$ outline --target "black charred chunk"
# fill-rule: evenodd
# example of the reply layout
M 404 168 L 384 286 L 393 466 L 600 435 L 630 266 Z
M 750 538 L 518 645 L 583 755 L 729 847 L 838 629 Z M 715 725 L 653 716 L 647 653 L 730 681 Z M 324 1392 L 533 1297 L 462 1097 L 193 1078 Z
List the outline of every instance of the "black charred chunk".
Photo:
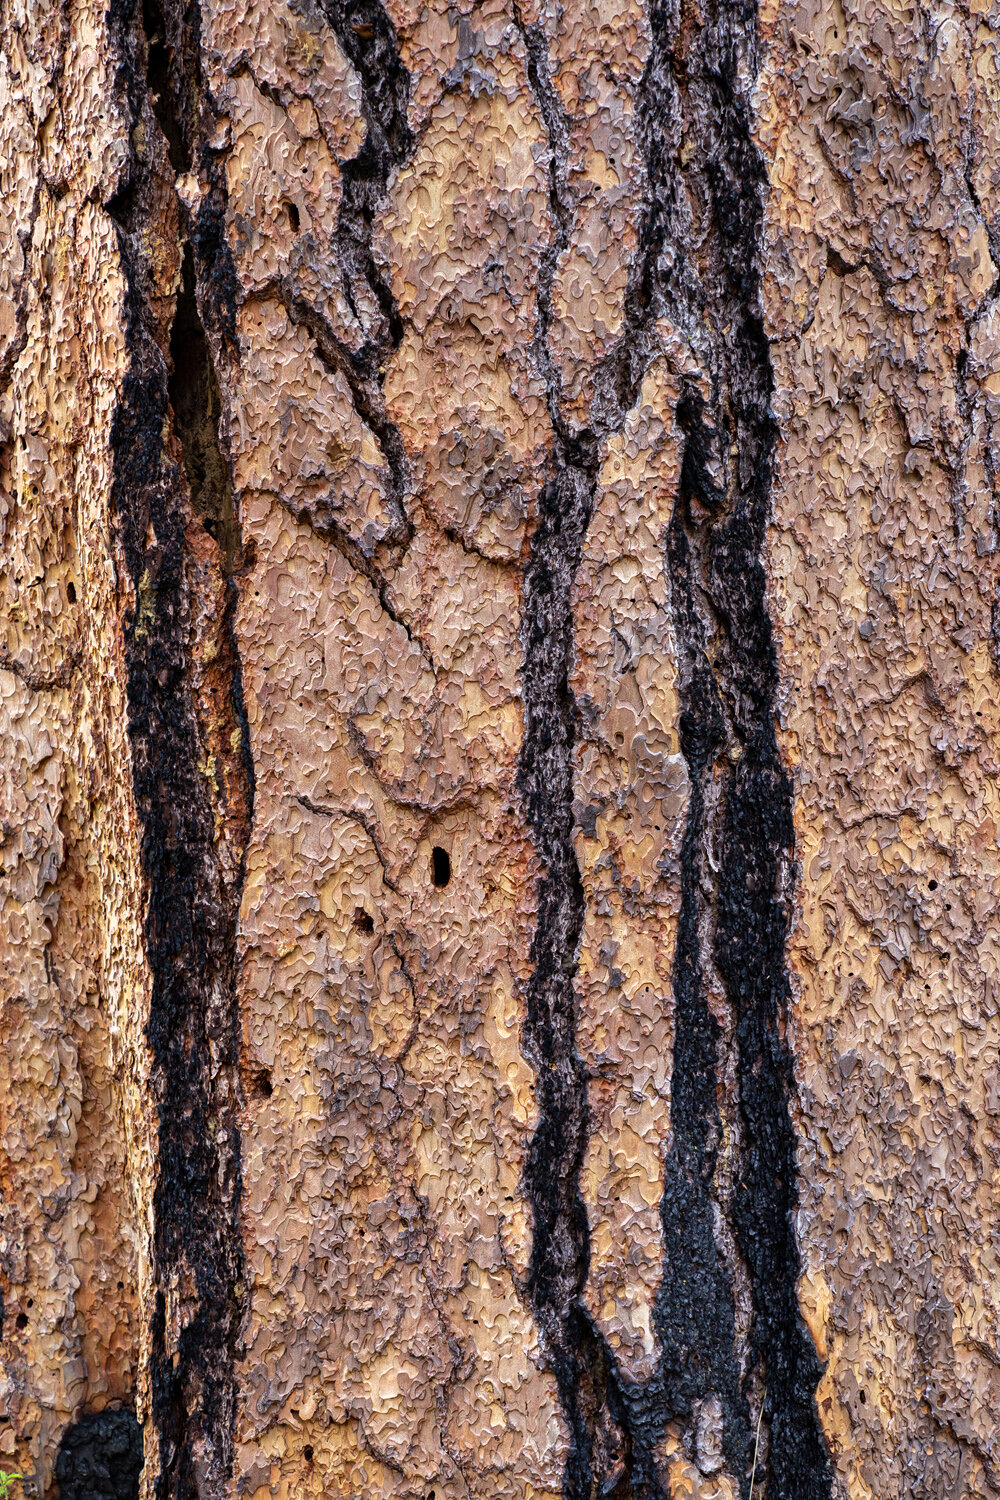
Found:
M 138 1500 L 140 1478 L 143 1466 L 143 1434 L 134 1413 L 125 1407 L 84 1415 L 65 1430 L 58 1451 L 55 1468 L 58 1500 Z

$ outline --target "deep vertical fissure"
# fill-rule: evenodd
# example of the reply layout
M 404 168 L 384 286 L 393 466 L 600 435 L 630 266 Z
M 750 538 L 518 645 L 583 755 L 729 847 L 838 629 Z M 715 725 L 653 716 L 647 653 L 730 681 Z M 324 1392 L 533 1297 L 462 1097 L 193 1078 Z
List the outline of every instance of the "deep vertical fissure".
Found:
M 121 0 L 107 14 L 119 59 L 118 85 L 129 127 L 131 152 L 110 210 L 116 222 L 126 287 L 126 334 L 129 362 L 112 428 L 113 504 L 124 591 L 128 713 L 134 793 L 142 831 L 142 866 L 148 889 L 145 941 L 151 979 L 148 1034 L 158 1131 L 153 1206 L 155 1291 L 150 1368 L 151 1421 L 159 1453 L 153 1492 L 167 1500 L 223 1496 L 232 1469 L 236 1361 L 241 1313 L 242 1256 L 239 1230 L 238 1035 L 236 928 L 254 788 L 234 621 L 242 550 L 229 470 L 220 437 L 221 398 L 212 349 L 235 356 L 233 275 L 222 233 L 224 193 L 219 165 L 204 145 L 202 116 L 208 107 L 201 71 L 198 9 Z M 176 195 L 175 173 L 196 170 L 205 188 L 193 219 Z
M 341 198 L 333 241 L 345 301 L 357 323 L 348 336 L 336 329 L 323 311 L 298 287 L 294 269 L 276 278 L 272 285 L 292 322 L 309 330 L 319 359 L 347 381 L 355 411 L 377 440 L 386 464 L 386 499 L 394 514 L 381 539 L 351 538 L 334 509 L 293 511 L 340 551 L 348 563 L 371 582 L 387 615 L 415 641 L 413 627 L 393 601 L 389 567 L 412 540 L 413 530 L 406 503 L 409 486 L 409 467 L 402 436 L 386 409 L 384 386 L 386 370 L 403 337 L 403 325 L 389 279 L 373 254 L 374 224 L 394 174 L 408 159 L 415 143 L 408 121 L 410 77 L 401 60 L 394 24 L 378 0 L 322 0 L 322 12 L 360 82 L 365 136 L 357 155 L 340 162 Z
M 564 460 L 543 491 L 524 582 L 522 691 L 524 707 L 524 734 L 518 780 L 542 869 L 537 886 L 537 921 L 532 944 L 524 1043 L 537 1071 L 535 1088 L 539 1120 L 529 1151 L 524 1178 L 533 1213 L 533 1238 L 527 1290 L 552 1362 L 571 1439 L 564 1484 L 566 1496 L 631 1495 L 632 1457 L 622 1398 L 609 1352 L 581 1302 L 589 1265 L 589 1233 L 579 1180 L 587 1138 L 587 1071 L 576 1049 L 576 1001 L 574 981 L 584 918 L 584 893 L 574 846 L 573 772 L 576 708 L 570 684 L 573 637 L 571 591 L 593 502 L 595 469 L 569 463 Z
M 789 995 L 785 958 L 792 851 L 791 791 L 776 740 L 777 665 L 767 604 L 763 558 L 775 444 L 770 355 L 762 318 L 759 263 L 767 177 L 752 135 L 749 101 L 757 66 L 756 10 L 751 4 L 711 4 L 701 16 L 658 2 L 650 11 L 651 49 L 637 104 L 649 185 L 621 340 L 595 372 L 597 393 L 587 431 L 570 435 L 560 417 L 558 383 L 547 357 L 539 357 L 554 425 L 553 475 L 543 494 L 525 578 L 524 742 L 520 781 L 542 866 L 525 1041 L 538 1071 L 539 1120 L 526 1175 L 535 1221 L 530 1297 L 554 1359 L 572 1442 L 565 1494 L 655 1494 L 655 1450 L 668 1422 L 678 1422 L 692 1444 L 701 1401 L 720 1402 L 726 1467 L 748 1495 L 755 1409 L 766 1415 L 757 1475 L 780 1500 L 829 1495 L 829 1466 L 814 1400 L 820 1367 L 797 1304 L 798 1253 L 794 1238 L 795 1146 L 789 1108 L 793 1079 L 782 1026 Z M 598 442 L 623 424 L 653 352 L 653 323 L 664 315 L 685 336 L 696 372 L 685 374 L 677 416 L 684 443 L 681 481 L 666 546 L 681 674 L 681 739 L 691 781 L 674 978 L 676 1031 L 669 1152 L 662 1207 L 665 1270 L 655 1316 L 663 1354 L 656 1375 L 637 1389 L 616 1378 L 613 1359 L 581 1306 L 590 1242 L 578 1180 L 587 1140 L 586 1075 L 575 1049 L 574 977 L 583 922 L 583 893 L 573 843 L 572 585 L 593 500 Z M 523 27 L 531 83 L 549 132 L 554 236 L 540 264 L 538 342 L 547 336 L 552 281 L 572 214 L 565 160 L 567 134 L 548 74 L 541 32 Z M 738 1097 L 720 1108 L 723 1055 L 734 1055 Z M 729 1018 L 723 1028 L 709 1002 L 709 987 L 722 989 Z M 722 1169 L 723 1136 L 732 1140 Z
M 727 1466 L 748 1495 L 753 1442 L 749 1404 L 762 1405 L 766 1426 L 757 1468 L 770 1496 L 793 1500 L 830 1494 L 829 1466 L 814 1400 L 821 1368 L 797 1305 L 799 1259 L 794 1237 L 795 1147 L 789 1104 L 794 1079 L 782 1026 L 789 998 L 785 956 L 793 850 L 792 795 L 776 739 L 777 666 L 763 564 L 777 430 L 771 410 L 773 379 L 761 303 L 759 266 L 767 176 L 751 132 L 750 95 L 757 68 L 757 17 L 753 5 L 714 3 L 696 28 L 666 6 L 652 12 L 654 47 L 645 99 L 653 109 L 669 107 L 679 127 L 673 191 L 661 198 L 663 300 L 668 314 L 690 337 L 704 377 L 686 391 L 677 415 L 685 437 L 682 476 L 667 546 L 682 677 L 681 739 L 693 787 L 683 857 L 683 897 L 675 970 L 676 1036 L 672 1090 L 672 1140 L 663 1205 L 665 1272 L 658 1308 L 665 1413 L 690 1417 L 698 1400 L 713 1394 L 721 1401 Z M 735 1048 L 738 1100 L 728 1103 L 735 1150 L 725 1183 L 718 1177 L 722 1129 L 718 1101 L 722 1047 Z M 713 968 L 726 1000 L 729 1036 L 723 1037 L 706 998 Z M 712 1227 L 720 1211 L 730 1225 L 740 1265 L 734 1264 Z M 751 1327 L 738 1328 L 737 1272 L 748 1281 Z
M 574 204 L 568 180 L 569 124 L 550 75 L 546 36 L 539 26 L 526 24 L 517 5 L 513 12 L 525 49 L 528 80 L 549 138 L 549 204 L 554 232 L 539 256 L 533 353 L 545 389 L 553 436 L 549 478 L 541 495 L 524 576 L 522 625 L 524 730 L 518 782 L 540 866 L 524 1033 L 525 1050 L 536 1067 L 535 1092 L 539 1118 L 526 1161 L 525 1186 L 532 1207 L 533 1237 L 526 1291 L 553 1367 L 570 1438 L 563 1492 L 572 1500 L 599 1494 L 622 1500 L 642 1492 L 626 1395 L 617 1377 L 612 1352 L 581 1301 L 591 1258 L 587 1212 L 579 1186 L 588 1137 L 587 1070 L 576 1048 L 577 1010 L 575 979 L 585 916 L 585 897 L 575 846 L 573 757 L 578 711 L 571 685 L 573 658 L 572 590 L 595 500 L 601 438 L 610 427 L 573 429 L 564 417 L 560 374 L 549 347 L 554 282 L 561 256 L 569 248 Z
M 408 120 L 410 77 L 401 60 L 394 24 L 379 0 L 322 0 L 322 8 L 343 52 L 357 72 L 362 87 L 361 104 L 366 134 L 357 155 L 341 163 L 341 200 L 334 239 L 344 295 L 363 335 L 359 347 L 350 349 L 330 335 L 324 340 L 349 382 L 357 411 L 376 434 L 392 479 L 392 497 L 399 515 L 391 542 L 405 545 L 413 531 L 405 510 L 408 467 L 401 435 L 386 413 L 383 388 L 386 367 L 403 339 L 403 325 L 389 281 L 373 253 L 373 237 L 376 215 L 384 203 L 391 177 L 410 157 L 415 142 Z M 306 307 L 304 321 L 318 320 L 316 310 Z M 293 315 L 302 315 L 302 307 L 292 306 Z

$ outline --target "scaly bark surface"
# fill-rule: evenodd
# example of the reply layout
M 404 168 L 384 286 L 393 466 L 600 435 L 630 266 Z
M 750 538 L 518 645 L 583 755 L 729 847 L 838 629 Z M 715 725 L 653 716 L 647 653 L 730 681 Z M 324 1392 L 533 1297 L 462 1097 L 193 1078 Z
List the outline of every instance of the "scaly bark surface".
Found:
M 399 0 L 0 0 L 0 1461 L 37 1500 L 252 1500 L 361 1495 L 379 1500 L 890 1500 L 1000 1496 L 1000 1289 L 994 1178 L 1000 1151 L 1000 709 L 996 428 L 1000 418 L 1000 11 L 731 0 L 414 3 Z

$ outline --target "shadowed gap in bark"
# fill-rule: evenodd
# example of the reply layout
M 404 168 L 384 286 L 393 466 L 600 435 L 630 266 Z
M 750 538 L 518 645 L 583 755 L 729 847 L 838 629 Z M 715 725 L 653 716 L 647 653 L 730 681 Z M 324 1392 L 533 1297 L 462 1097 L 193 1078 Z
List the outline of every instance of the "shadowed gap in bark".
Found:
M 148 1024 L 158 1128 L 154 1213 L 155 1298 L 151 1356 L 151 1418 L 160 1454 L 154 1492 L 165 1500 L 223 1497 L 231 1471 L 242 1260 L 239 1235 L 239 1139 L 236 1119 L 238 1015 L 235 996 L 236 924 L 253 793 L 239 660 L 231 621 L 236 598 L 233 574 L 241 551 L 228 468 L 219 440 L 220 399 L 208 329 L 231 351 L 234 310 L 224 295 L 233 278 L 225 255 L 218 174 L 204 161 L 210 188 L 195 224 L 176 206 L 187 241 L 173 324 L 164 328 L 154 310 L 157 269 L 148 259 L 144 227 L 159 224 L 173 198 L 173 171 L 194 159 L 198 95 L 198 10 L 117 0 L 108 17 L 120 61 L 118 83 L 134 130 L 141 125 L 146 143 L 142 156 L 131 155 L 112 204 L 126 280 L 126 340 L 130 362 L 111 432 L 115 526 L 136 603 L 125 623 L 128 706 L 135 800 L 143 831 L 142 866 L 149 890 L 145 945 L 153 983 Z M 214 563 L 191 542 L 201 524 L 217 542 Z M 199 659 L 199 630 L 213 631 L 211 669 Z M 218 770 L 214 783 L 206 777 L 206 734 L 210 734 Z M 228 859 L 218 845 L 220 816 L 231 848 Z

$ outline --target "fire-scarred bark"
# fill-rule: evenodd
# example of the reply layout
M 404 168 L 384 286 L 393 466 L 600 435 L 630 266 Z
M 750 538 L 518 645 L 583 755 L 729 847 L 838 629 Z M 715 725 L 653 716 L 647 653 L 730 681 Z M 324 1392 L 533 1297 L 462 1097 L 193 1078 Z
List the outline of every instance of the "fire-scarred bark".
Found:
M 0 0 L 0 720 L 3 726 L 0 919 L 0 1461 L 37 1497 L 531 1497 L 734 1500 L 1000 1495 L 996 1218 L 990 1185 L 998 1141 L 996 571 L 998 20 L 987 10 L 872 11 L 730 1 L 412 6 L 400 0 Z

